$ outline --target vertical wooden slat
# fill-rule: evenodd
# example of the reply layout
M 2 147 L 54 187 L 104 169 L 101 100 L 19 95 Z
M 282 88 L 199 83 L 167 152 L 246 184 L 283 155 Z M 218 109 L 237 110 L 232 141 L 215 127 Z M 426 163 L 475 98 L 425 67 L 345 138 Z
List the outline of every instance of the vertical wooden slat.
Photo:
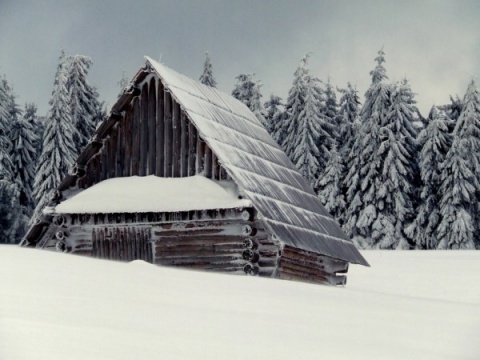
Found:
M 102 173 L 100 179 L 100 180 L 104 180 L 107 179 L 108 175 L 108 154 L 109 150 L 108 149 L 109 145 L 107 140 L 104 140 L 104 143 L 101 154 L 101 163 Z
M 132 134 L 132 123 L 133 121 L 132 106 L 129 105 L 125 111 L 125 128 L 124 126 L 125 134 L 125 144 L 124 167 L 124 176 L 131 176 L 132 172 L 131 168 L 132 148 L 133 143 Z
M 180 135 L 181 128 L 180 117 L 180 108 L 179 104 L 174 100 L 172 106 L 173 113 L 172 120 L 172 143 L 173 147 L 172 152 L 172 177 L 180 177 Z
M 189 139 L 188 143 L 189 147 L 188 162 L 188 176 L 192 176 L 196 174 L 196 164 L 197 152 L 196 154 L 197 146 L 197 131 L 195 127 L 191 121 L 188 121 L 188 127 Z
M 157 108 L 156 127 L 156 170 L 155 174 L 160 177 L 164 177 L 164 152 L 165 150 L 164 141 L 164 89 L 163 84 L 157 79 L 156 95 L 157 99 L 156 104 Z
M 109 166 L 108 173 L 108 178 L 113 178 L 115 177 L 116 165 L 115 167 L 116 157 L 116 141 L 117 133 L 116 131 L 112 131 L 107 141 L 109 142 L 108 166 Z
M 148 87 L 148 83 L 144 83 L 141 94 L 140 106 L 141 110 L 141 118 L 140 127 L 141 131 L 140 136 L 140 155 L 139 176 L 144 176 L 147 174 L 148 158 L 147 160 L 148 148 L 148 139 L 149 141 L 148 132 L 148 96 L 149 92 Z
M 204 170 L 204 164 L 206 148 L 206 144 L 199 136 L 197 141 L 196 158 L 196 169 L 195 173 L 198 174 L 202 173 Z
M 132 137 L 133 141 L 132 152 L 132 169 L 131 176 L 139 175 L 139 165 L 140 143 L 139 145 L 140 139 L 140 123 L 141 119 L 140 106 L 140 102 L 138 98 L 135 98 L 134 101 L 133 108 Z
M 205 154 L 204 167 L 205 177 L 209 178 L 210 180 L 212 177 L 212 152 L 210 148 L 209 148 L 207 144 L 205 144 Z
M 216 155 L 215 155 L 212 150 L 212 179 L 218 180 L 219 178 L 219 174 L 218 159 Z
M 156 84 L 156 80 L 154 76 L 150 81 L 148 99 L 148 134 L 149 138 L 148 141 L 148 151 L 147 155 L 148 159 L 148 168 L 147 175 L 152 175 L 156 174 L 156 133 L 157 111 Z
M 188 176 L 188 161 L 189 149 L 188 145 L 189 139 L 189 129 L 186 116 L 184 112 L 185 111 L 181 111 L 180 120 L 180 125 L 181 123 L 180 130 L 181 138 L 180 143 L 181 141 L 180 148 L 180 177 L 184 177 Z
M 122 177 L 123 175 L 123 167 L 124 149 L 124 145 L 123 140 L 124 142 L 123 133 L 123 125 L 124 127 L 123 121 L 123 117 L 118 123 L 115 131 L 117 135 L 116 138 L 116 144 L 115 165 L 116 169 L 115 173 L 115 177 Z
M 164 130 L 165 155 L 164 164 L 164 177 L 172 177 L 172 99 L 170 93 L 167 91 L 165 91 L 164 96 L 164 119 L 165 123 Z

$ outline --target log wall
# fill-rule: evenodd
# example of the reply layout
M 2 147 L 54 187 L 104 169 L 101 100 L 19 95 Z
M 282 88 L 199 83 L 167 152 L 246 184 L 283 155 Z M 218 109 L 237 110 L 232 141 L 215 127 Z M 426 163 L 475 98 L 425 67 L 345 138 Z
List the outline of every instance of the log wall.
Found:
M 142 93 L 133 99 L 126 107 L 122 115 L 115 119 L 115 124 L 110 129 L 107 136 L 103 141 L 103 147 L 98 154 L 89 159 L 85 167 L 85 175 L 79 178 L 77 183 L 79 187 L 86 188 L 103 180 L 115 177 L 156 175 L 162 177 L 184 177 L 202 173 L 207 177 L 213 179 L 228 179 L 227 173 L 211 150 L 198 133 L 196 128 L 182 109 L 157 77 L 151 75 L 145 79 L 140 88 Z

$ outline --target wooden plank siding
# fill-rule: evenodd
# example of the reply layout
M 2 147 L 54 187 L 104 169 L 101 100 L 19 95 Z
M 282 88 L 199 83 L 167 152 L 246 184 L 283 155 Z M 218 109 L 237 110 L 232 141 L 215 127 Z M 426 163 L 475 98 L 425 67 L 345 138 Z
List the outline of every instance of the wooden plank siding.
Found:
M 103 180 L 116 177 L 155 175 L 161 177 L 183 177 L 201 174 L 212 179 L 229 179 L 227 172 L 220 164 L 217 157 L 200 136 L 197 130 L 178 103 L 164 87 L 160 80 L 153 76 L 144 81 L 141 87 L 141 94 L 130 102 L 111 128 L 103 141 L 103 146 L 98 153 L 89 159 L 85 166 L 85 175 L 78 179 L 77 184 L 80 188 L 87 188 Z

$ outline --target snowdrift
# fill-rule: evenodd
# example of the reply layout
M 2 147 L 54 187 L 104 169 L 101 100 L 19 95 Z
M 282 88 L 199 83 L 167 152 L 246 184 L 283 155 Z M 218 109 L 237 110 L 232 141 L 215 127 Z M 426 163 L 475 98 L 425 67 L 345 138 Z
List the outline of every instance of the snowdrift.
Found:
M 116 359 L 244 359 L 250 357 L 264 359 L 479 359 L 480 299 L 480 252 L 388 252 L 372 251 L 363 253 L 373 267 L 351 266 L 346 287 L 333 287 L 254 277 L 222 275 L 158 267 L 142 262 L 119 263 L 9 246 L 0 246 L 0 360 L 40 359 Z

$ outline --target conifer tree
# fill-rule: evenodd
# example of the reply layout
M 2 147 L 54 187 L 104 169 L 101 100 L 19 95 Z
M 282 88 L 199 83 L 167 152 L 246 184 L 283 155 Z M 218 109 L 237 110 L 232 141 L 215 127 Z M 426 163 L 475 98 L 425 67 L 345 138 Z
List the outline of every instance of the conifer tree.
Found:
M 264 104 L 265 112 L 266 110 L 266 115 L 265 119 L 267 124 L 267 130 L 272 136 L 276 141 L 275 135 L 277 132 L 277 128 L 283 125 L 282 122 L 284 113 L 282 99 L 278 96 L 271 94 L 270 99 Z
M 333 217 L 342 224 L 343 220 L 342 217 L 344 213 L 346 205 L 343 192 L 343 179 L 345 172 L 343 160 L 335 145 L 334 145 L 330 153 L 330 157 L 322 174 L 317 183 L 318 195 L 323 204 Z
M 74 56 L 70 56 L 66 59 L 67 75 L 67 82 L 66 86 L 69 93 L 69 105 L 73 122 L 77 130 L 77 134 L 74 140 L 79 153 L 83 149 L 91 138 L 97 124 L 101 119 L 102 106 L 98 98 L 98 94 L 95 88 L 87 80 L 88 72 L 92 64 L 91 58 L 79 54 Z
M 37 116 L 37 106 L 33 103 L 26 103 L 24 109 L 23 115 L 23 119 L 29 124 L 29 126 L 33 128 L 36 135 L 33 145 L 35 149 L 35 155 L 34 159 L 36 160 L 39 155 L 41 151 L 42 137 L 43 137 L 44 127 L 43 121 Z
M 294 80 L 290 89 L 285 107 L 285 114 L 282 126 L 278 126 L 275 133 L 275 138 L 281 145 L 281 146 L 289 158 L 292 159 L 294 137 L 297 132 L 300 114 L 305 106 L 305 101 L 307 94 L 307 78 L 310 76 L 307 67 L 307 65 L 309 54 L 306 54 L 301 60 L 299 65 L 294 74 Z
M 18 222 L 16 233 L 16 239 L 20 240 L 27 231 L 28 223 L 34 208 L 34 203 L 32 193 L 32 189 L 34 177 L 36 153 L 35 143 L 38 141 L 34 126 L 22 117 L 16 117 L 11 121 L 10 137 L 13 145 L 12 158 L 14 172 L 14 176 L 17 181 L 18 191 L 18 205 L 20 211 L 17 218 Z
M 291 157 L 292 161 L 303 176 L 307 179 L 314 189 L 317 182 L 317 179 L 324 168 L 328 159 L 326 155 L 330 151 L 326 149 L 330 135 L 323 131 L 322 132 L 320 114 L 315 96 L 314 81 L 316 80 L 306 77 L 307 89 L 304 107 L 298 117 L 298 123 L 292 138 L 293 141 Z
M 63 53 L 60 57 L 51 98 L 49 103 L 50 107 L 48 114 L 45 121 L 45 129 L 42 141 L 42 152 L 38 159 L 34 184 L 34 192 L 33 194 L 37 204 L 32 221 L 34 221 L 49 202 L 56 188 L 72 166 L 78 153 L 73 139 L 78 135 L 71 116 L 70 107 L 70 101 L 71 97 L 67 88 L 68 74 L 67 66 Z
M 354 135 L 356 131 L 356 127 L 358 124 L 358 118 L 360 110 L 360 101 L 358 96 L 358 92 L 349 82 L 346 89 L 338 89 L 341 95 L 339 102 L 339 109 L 338 113 L 339 123 L 339 151 L 342 156 L 347 159 L 349 151 L 353 147 Z
M 236 77 L 237 83 L 232 93 L 235 98 L 242 102 L 251 110 L 262 125 L 267 126 L 266 120 L 265 119 L 266 113 L 261 100 L 262 95 L 260 91 L 262 84 L 258 81 L 253 78 L 254 74 L 241 74 Z
M 211 60 L 209 55 L 207 51 L 205 54 L 206 55 L 206 59 L 205 59 L 203 72 L 199 79 L 201 83 L 211 87 L 216 88 L 217 84 L 217 83 L 213 75 Z
M 475 245 L 475 234 L 478 230 L 479 213 L 478 208 L 478 198 L 480 191 L 480 94 L 473 80 L 469 85 L 463 103 L 463 108 L 454 130 L 453 137 L 453 142 L 442 165 L 442 181 L 440 189 L 442 196 L 440 203 L 442 219 L 438 229 L 439 249 L 473 249 Z
M 437 236 L 437 228 L 441 220 L 440 211 L 440 203 L 441 195 L 439 191 L 441 183 L 441 166 L 451 145 L 451 137 L 448 124 L 451 122 L 444 112 L 433 106 L 429 115 L 429 120 L 426 128 L 420 132 L 418 139 L 419 147 L 421 148 L 419 156 L 419 165 L 421 172 L 421 183 L 420 202 L 416 212 L 416 218 L 406 229 L 406 233 L 411 239 L 415 239 L 417 249 L 436 249 L 438 245 Z
M 2 230 L 0 233 L 0 243 L 16 243 L 16 233 L 19 226 L 19 215 L 20 211 L 18 207 L 18 182 L 15 178 L 13 164 L 11 158 L 11 154 L 13 146 L 10 137 L 11 116 L 16 116 L 18 107 L 12 103 L 14 97 L 11 88 L 4 77 L 0 81 L 0 227 Z
M 325 86 L 325 104 L 324 115 L 329 121 L 332 125 L 335 130 L 334 136 L 336 136 L 335 140 L 337 140 L 340 132 L 340 128 L 341 120 L 339 116 L 339 109 L 336 96 L 335 90 L 329 78 L 327 83 Z
M 391 95 L 391 104 L 383 125 L 380 129 L 380 146 L 377 152 L 377 156 L 380 160 L 379 165 L 379 186 L 376 195 L 375 204 L 376 202 L 378 220 L 373 225 L 374 231 L 371 239 L 376 242 L 377 247 L 385 249 L 393 249 L 397 248 L 408 249 L 413 242 L 404 235 L 404 227 L 412 220 L 415 197 L 414 177 L 416 166 L 415 162 L 417 146 L 413 124 L 416 109 L 408 84 L 402 83 L 395 88 Z M 382 225 L 388 223 L 387 228 Z
M 377 219 L 378 205 L 376 201 L 376 194 L 380 186 L 381 159 L 376 155 L 380 146 L 380 127 L 384 124 L 390 105 L 391 86 L 385 83 L 387 78 L 384 64 L 385 60 L 383 50 L 380 50 L 375 60 L 377 64 L 374 70 L 370 72 L 373 81 L 365 94 L 365 102 L 360 114 L 361 123 L 355 137 L 354 143 L 348 158 L 349 167 L 346 179 L 347 191 L 346 197 L 347 207 L 345 218 L 344 230 L 353 238 L 357 245 L 363 248 L 372 248 L 378 243 L 378 239 L 374 240 L 374 223 Z M 388 224 L 383 219 L 378 219 L 384 226 L 392 235 L 394 230 L 391 226 L 387 229 Z M 378 221 L 375 226 L 383 226 Z

